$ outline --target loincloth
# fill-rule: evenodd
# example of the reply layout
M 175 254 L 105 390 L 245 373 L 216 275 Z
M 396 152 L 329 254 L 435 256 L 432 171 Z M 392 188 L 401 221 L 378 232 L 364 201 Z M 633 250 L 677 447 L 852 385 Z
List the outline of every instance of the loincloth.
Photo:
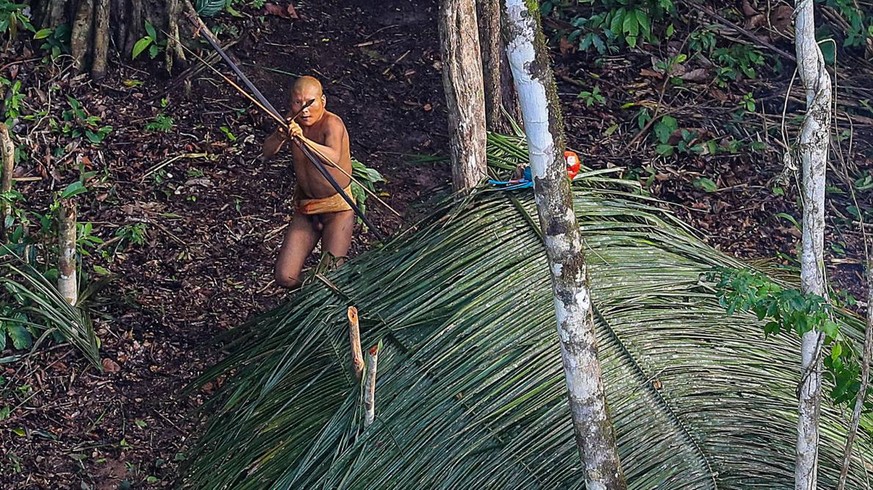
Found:
M 305 199 L 299 197 L 299 189 L 295 198 L 294 203 L 296 211 L 305 215 L 312 215 L 330 213 L 345 211 L 353 209 L 350 206 L 339 193 L 325 198 L 319 198 Z M 352 200 L 351 186 L 349 185 L 342 191 Z

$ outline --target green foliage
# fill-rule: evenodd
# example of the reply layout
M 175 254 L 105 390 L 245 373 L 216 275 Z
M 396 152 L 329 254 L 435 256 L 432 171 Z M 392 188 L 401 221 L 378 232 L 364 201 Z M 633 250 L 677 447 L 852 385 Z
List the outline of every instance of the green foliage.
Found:
M 566 36 L 570 42 L 576 42 L 581 50 L 595 49 L 603 55 L 608 51 L 614 51 L 623 46 L 635 47 L 641 42 L 658 43 L 658 35 L 653 26 L 658 22 L 675 15 L 675 6 L 672 0 L 579 0 L 575 2 L 563 1 L 546 1 L 541 4 L 541 12 L 545 15 L 565 15 L 566 10 L 572 18 L 571 23 L 575 29 Z M 590 15 L 576 14 L 579 5 L 589 6 Z
M 146 35 L 137 41 L 132 49 L 132 59 L 136 59 L 142 52 L 148 49 L 149 56 L 153 59 L 162 51 L 166 48 L 166 40 L 159 40 L 157 33 L 154 27 L 150 22 L 146 21 L 144 27 L 146 31 Z
M 719 68 L 717 70 L 717 80 L 720 86 L 725 86 L 730 82 L 736 81 L 744 77 L 754 80 L 757 76 L 757 69 L 764 65 L 765 59 L 762 53 L 756 48 L 743 44 L 732 44 L 727 47 L 717 48 L 712 52 L 713 60 Z
M 0 313 L 0 321 L 13 341 L 25 346 L 26 339 L 19 327 L 23 326 L 42 332 L 41 338 L 55 332 L 75 347 L 96 367 L 102 370 L 99 359 L 98 341 L 89 317 L 80 309 L 67 303 L 46 275 L 22 259 L 10 254 L 7 247 L 0 245 L 0 269 L 3 273 L 0 277 L 0 285 L 5 289 L 7 297 L 11 299 Z M 13 335 L 9 325 L 19 325 L 14 327 L 16 334 L 22 336 L 17 340 Z
M 148 229 L 148 225 L 143 222 L 138 222 L 119 227 L 115 234 L 120 240 L 120 246 L 125 246 L 129 245 L 140 246 L 146 243 Z
M 5 87 L 5 97 L 3 101 L 4 115 L 6 120 L 6 124 L 11 126 L 13 121 L 21 115 L 22 104 L 26 96 L 22 91 L 22 82 L 19 80 L 12 81 L 0 76 L 0 86 Z
M 719 302 L 730 315 L 739 312 L 753 312 L 760 321 L 767 321 L 762 328 L 766 337 L 784 332 L 795 332 L 799 337 L 813 330 L 825 334 L 825 345 L 830 347 L 830 353 L 824 359 L 826 377 L 834 384 L 829 394 L 834 404 L 852 405 L 860 387 L 860 358 L 853 342 L 842 334 L 838 323 L 834 321 L 834 310 L 827 300 L 817 295 L 803 292 L 794 288 L 785 288 L 759 273 L 748 270 L 717 268 L 707 277 L 711 281 L 717 281 L 716 289 Z
M 366 212 L 366 205 L 367 193 L 364 189 L 364 187 L 371 192 L 376 192 L 376 184 L 385 182 L 383 176 L 375 169 L 367 167 L 356 159 L 352 159 L 352 175 L 358 182 L 351 182 L 351 192 L 356 204 L 362 212 Z M 359 223 L 362 221 L 358 218 Z
M 816 3 L 824 4 L 832 8 L 842 16 L 849 28 L 844 31 L 845 38 L 842 44 L 846 47 L 864 47 L 868 38 L 873 38 L 873 10 L 868 8 L 865 12 L 856 0 L 816 0 Z
M 8 36 L 6 41 L 10 42 L 14 40 L 20 31 L 25 30 L 33 32 L 36 31 L 31 23 L 29 11 L 29 5 L 25 3 L 14 3 L 7 0 L 0 0 L 0 36 Z
M 162 132 L 166 133 L 172 131 L 174 124 L 174 119 L 171 117 L 163 113 L 158 113 L 154 119 L 146 124 L 145 128 L 147 131 L 158 132 Z
M 53 28 L 44 28 L 34 34 L 34 40 L 43 40 L 40 49 L 53 60 L 62 54 L 69 52 L 70 39 L 71 29 L 66 23 Z
M 16 312 L 10 305 L 0 305 L 0 317 L 5 318 L 0 320 L 0 351 L 5 350 L 9 344 L 16 350 L 22 350 L 29 349 L 32 345 L 33 341 L 33 337 L 27 326 L 27 317 L 20 312 Z
M 587 107 L 591 107 L 596 104 L 597 105 L 606 105 L 606 99 L 601 93 L 599 85 L 594 87 L 591 91 L 582 91 L 578 94 L 577 99 L 582 99 L 585 103 Z
M 60 124 L 52 118 L 48 120 L 53 130 L 59 130 L 65 135 L 75 138 L 79 138 L 83 136 L 93 145 L 98 146 L 112 130 L 113 128 L 107 125 L 101 125 L 101 117 L 89 115 L 81 103 L 75 98 L 71 96 L 67 96 L 69 109 L 62 111 L 62 124 Z
M 215 15 L 222 11 L 229 2 L 226 0 L 196 0 L 195 4 L 195 8 L 199 16 L 210 17 Z

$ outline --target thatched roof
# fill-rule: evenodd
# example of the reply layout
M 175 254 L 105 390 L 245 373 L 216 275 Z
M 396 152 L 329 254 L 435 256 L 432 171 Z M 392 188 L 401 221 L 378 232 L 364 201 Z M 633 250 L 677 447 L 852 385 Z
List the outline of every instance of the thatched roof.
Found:
M 209 410 L 210 424 L 187 479 L 197 488 L 450 488 L 584 488 L 565 390 L 545 253 L 533 222 L 537 217 L 529 193 L 482 192 L 463 204 L 442 209 L 418 227 L 303 288 L 286 305 L 237 330 L 229 359 L 206 377 L 229 370 L 232 374 Z M 740 262 L 712 249 L 651 201 L 614 186 L 598 185 L 596 176 L 574 187 L 576 212 L 585 236 L 601 359 L 623 467 L 631 489 L 793 488 L 797 385 L 799 378 L 799 343 L 787 335 L 764 340 L 762 324 L 748 314 L 727 315 L 701 276 L 714 266 L 743 267 Z M 376 422 L 363 430 L 360 385 L 350 376 L 346 310 L 351 304 L 359 308 L 365 347 L 383 339 L 378 372 Z M 819 486 L 834 487 L 845 433 L 843 421 L 827 400 L 823 402 Z M 865 469 L 858 458 L 850 474 L 849 488 L 866 488 Z M 871 457 L 869 438 L 863 436 L 856 454 Z

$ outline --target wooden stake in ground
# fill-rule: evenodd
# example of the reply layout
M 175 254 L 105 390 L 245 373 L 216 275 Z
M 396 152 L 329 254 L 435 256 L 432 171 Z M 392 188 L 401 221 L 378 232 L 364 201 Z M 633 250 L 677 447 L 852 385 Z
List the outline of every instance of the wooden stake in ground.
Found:
M 358 312 L 354 306 L 350 306 L 347 313 L 349 322 L 349 336 L 351 355 L 352 369 L 355 379 L 360 380 L 364 369 L 364 361 L 361 348 Z
M 622 490 L 627 488 L 619 461 L 614 432 L 608 412 L 596 339 L 590 291 L 580 229 L 573 208 L 573 198 L 563 155 L 565 144 L 559 99 L 540 22 L 539 7 L 535 0 L 505 0 L 505 9 L 508 57 L 518 95 L 528 144 L 536 204 L 551 276 L 561 352 L 575 437 L 582 461 L 586 488 L 592 490 Z
M 365 410 L 364 419 L 364 427 L 369 426 L 375 420 L 375 392 L 377 369 L 378 355 L 381 343 L 373 346 L 368 351 L 366 365 L 367 376 L 365 381 L 364 392 L 364 406 Z
M 823 257 L 825 195 L 826 173 L 831 120 L 832 83 L 815 36 L 814 7 L 811 0 L 796 0 L 795 43 L 799 73 L 806 92 L 807 111 L 801 127 L 798 146 L 803 172 L 803 212 L 801 270 L 801 291 L 827 298 Z M 813 330 L 802 335 L 801 358 L 801 379 L 799 391 L 799 408 L 795 478 L 795 490 L 814 490 L 817 485 L 820 404 L 821 400 L 823 333 Z
M 439 29 L 441 41 L 443 85 L 447 103 L 454 191 L 470 190 L 486 177 L 486 125 L 483 80 L 475 0 L 440 0 Z
M 14 146 L 11 140 L 7 126 L 0 122 L 0 156 L 2 156 L 2 178 L 0 178 L 0 193 L 7 193 L 11 191 L 13 181 L 14 159 Z M 0 241 L 5 241 L 6 237 L 6 219 L 11 213 L 11 207 L 4 201 L 0 199 Z
M 58 211 L 59 268 L 58 290 L 69 304 L 75 305 L 78 298 L 77 283 L 76 244 L 77 240 L 76 219 L 76 207 L 73 201 L 69 199 L 61 199 Z

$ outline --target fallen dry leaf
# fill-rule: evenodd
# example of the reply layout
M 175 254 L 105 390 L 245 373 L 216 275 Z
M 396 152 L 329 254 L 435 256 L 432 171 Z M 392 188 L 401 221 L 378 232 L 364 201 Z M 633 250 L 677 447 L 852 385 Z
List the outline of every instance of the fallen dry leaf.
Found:
M 289 3 L 287 6 L 281 6 L 276 4 L 268 3 L 264 5 L 267 14 L 277 16 L 288 19 L 299 19 L 299 16 L 296 12 L 296 10 L 293 5 Z
M 101 363 L 105 372 L 112 373 L 119 372 L 121 369 L 119 365 L 114 361 L 108 358 L 104 358 Z
M 708 70 L 704 68 L 697 68 L 684 73 L 681 77 L 683 80 L 693 82 L 705 82 L 710 81 L 711 77 Z

